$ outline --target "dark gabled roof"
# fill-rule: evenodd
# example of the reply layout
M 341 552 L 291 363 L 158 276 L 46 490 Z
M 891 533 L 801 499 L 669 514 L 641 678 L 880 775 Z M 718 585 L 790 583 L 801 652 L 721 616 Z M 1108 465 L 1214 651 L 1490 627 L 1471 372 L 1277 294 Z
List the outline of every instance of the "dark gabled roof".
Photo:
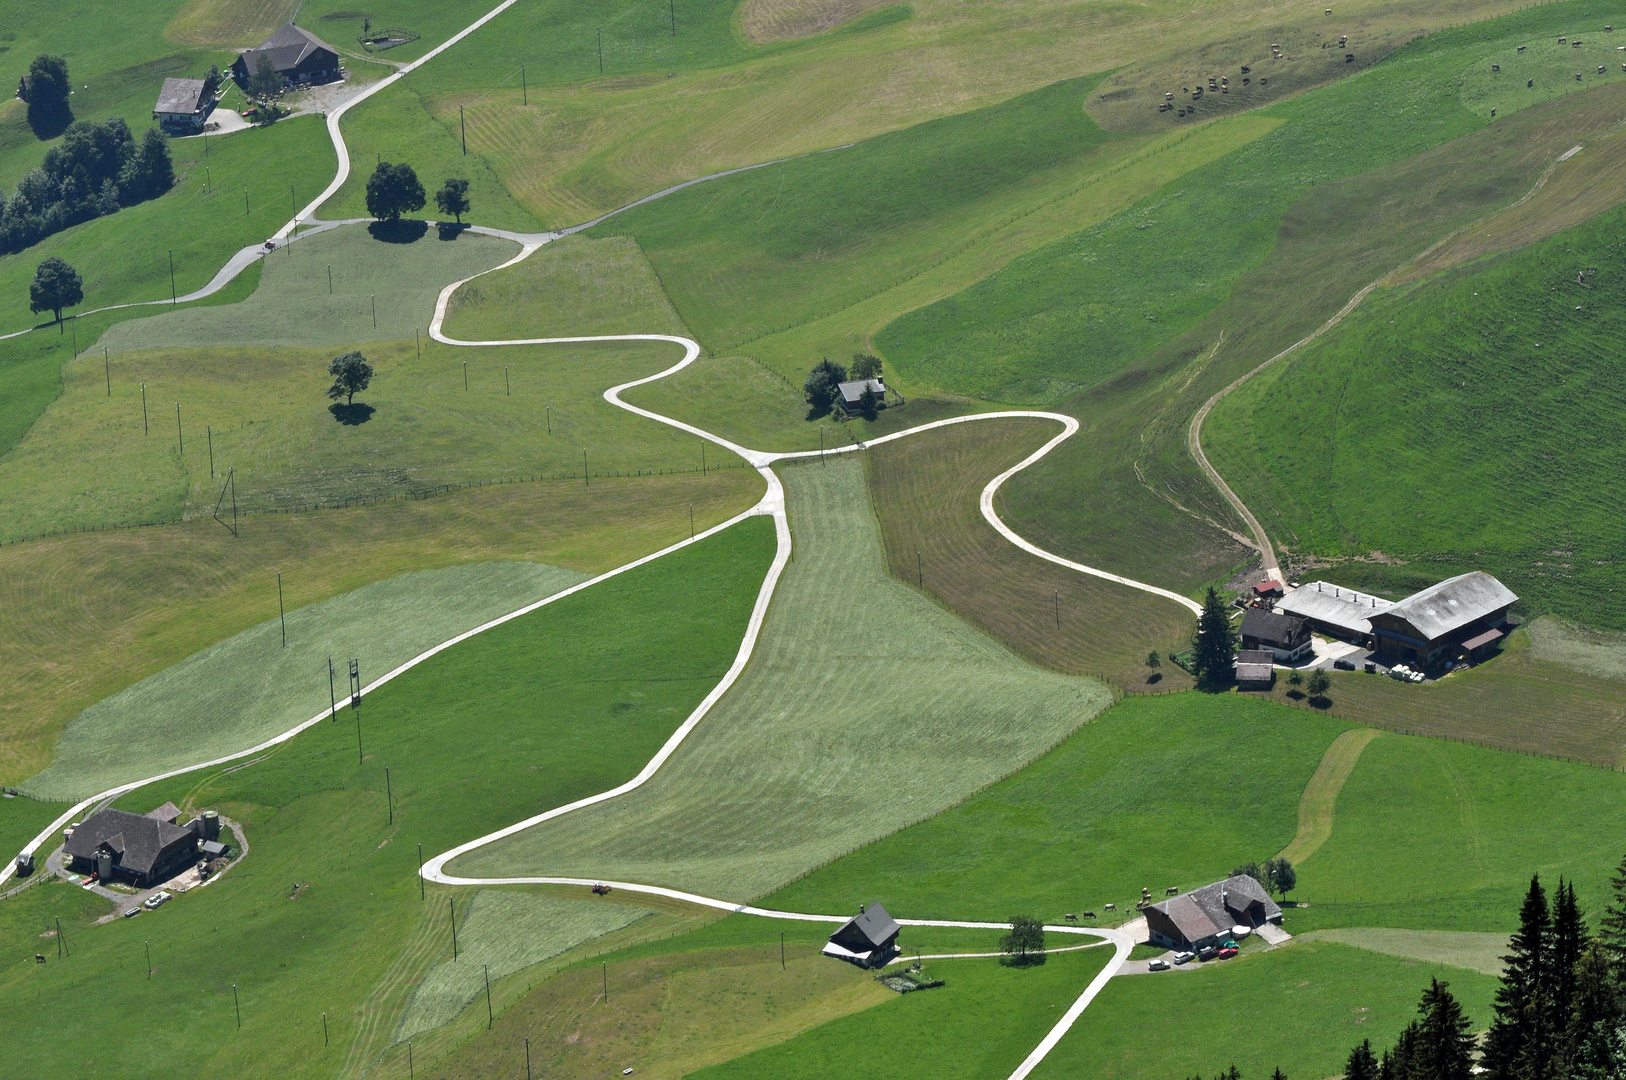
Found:
M 1195 943 L 1220 932 L 1220 928 L 1187 894 L 1152 906 L 1169 919 L 1188 943 Z
M 1280 908 L 1252 876 L 1240 875 L 1208 885 L 1175 898 L 1151 906 L 1171 920 L 1188 942 L 1197 942 L 1213 935 L 1227 933 L 1237 924 L 1254 925 L 1255 920 L 1247 915 L 1248 909 L 1256 904 L 1260 906 L 1259 916 L 1264 920 L 1274 920 L 1280 916 Z
M 257 48 L 245 51 L 240 58 L 248 72 L 253 73 L 258 65 L 258 57 L 263 53 L 270 58 L 273 69 L 279 73 L 286 73 L 295 69 L 314 52 L 323 50 L 337 57 L 337 52 L 329 45 L 302 28 L 291 23 L 285 25 Z
M 151 811 L 144 816 L 163 822 L 175 823 L 182 811 L 170 800 Z
M 194 831 L 145 815 L 139 815 L 116 809 L 106 809 L 94 815 L 75 828 L 73 834 L 64 844 L 65 853 L 71 857 L 93 859 L 100 848 L 105 847 L 119 855 L 119 866 L 137 874 L 149 874 L 165 853 L 181 842 L 193 842 L 196 838 Z
M 1440 637 L 1486 616 L 1509 607 L 1519 599 L 1497 579 L 1481 571 L 1473 571 L 1443 581 L 1393 604 L 1387 611 L 1388 615 L 1403 619 L 1429 640 Z
M 1245 612 L 1241 626 L 1241 638 L 1246 639 L 1255 639 L 1278 648 L 1293 649 L 1304 642 L 1306 635 L 1306 622 L 1302 619 L 1287 615 L 1281 615 L 1258 608 L 1250 608 Z
M 198 111 L 205 96 L 205 81 L 198 79 L 165 78 L 159 97 L 153 111 L 160 114 L 192 115 Z
M 880 903 L 869 905 L 831 936 L 830 941 L 854 951 L 874 950 L 888 944 L 901 931 L 901 926 L 889 914 Z

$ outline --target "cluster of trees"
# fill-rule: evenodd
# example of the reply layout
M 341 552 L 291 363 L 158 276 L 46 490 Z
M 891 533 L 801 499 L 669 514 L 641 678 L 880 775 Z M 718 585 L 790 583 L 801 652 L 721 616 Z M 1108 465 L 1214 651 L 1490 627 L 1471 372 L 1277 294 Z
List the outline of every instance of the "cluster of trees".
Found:
M 1005 954 L 1004 963 L 1019 966 L 1045 963 L 1045 931 L 1041 921 L 1033 917 L 1017 915 L 1010 918 L 1011 931 L 1001 937 L 1000 950 Z
M 1285 900 L 1287 894 L 1295 888 L 1297 883 L 1296 870 L 1290 861 L 1281 857 L 1270 857 L 1262 864 L 1250 861 L 1234 869 L 1231 876 L 1249 876 L 1259 882 L 1268 892 L 1276 894 Z
M 137 141 L 122 117 L 99 123 L 80 121 L 68 126 L 61 141 L 46 153 L 44 161 L 21 180 L 15 191 L 0 204 L 0 255 L 20 251 L 63 229 L 164 194 L 175 182 L 167 136 L 157 129 L 149 129 Z
M 1626 863 L 1624 859 L 1613 877 L 1613 898 L 1593 935 L 1571 884 L 1560 880 L 1550 903 L 1538 877 L 1533 877 L 1519 912 L 1519 930 L 1513 935 L 1494 1005 L 1494 1018 L 1479 1053 L 1478 1074 L 1490 1080 L 1613 1080 L 1626 1074 Z M 1443 983 L 1435 981 L 1423 995 L 1418 1017 L 1380 1059 L 1366 1040 L 1351 1051 L 1344 1080 L 1469 1080 L 1476 1067 L 1471 1026 Z
M 411 165 L 379 162 L 366 184 L 366 203 L 369 213 L 377 219 L 394 222 L 403 214 L 421 210 L 426 204 L 426 190 Z M 436 205 L 443 214 L 453 215 L 457 223 L 461 225 L 461 214 L 469 211 L 471 204 L 468 196 L 469 180 L 462 178 L 448 178 L 435 196 Z
M 837 408 L 840 382 L 879 379 L 883 373 L 882 359 L 872 354 L 854 353 L 850 369 L 825 358 L 812 368 L 804 383 L 804 396 L 810 407 L 809 419 L 814 420 L 829 415 Z M 867 387 L 860 396 L 860 413 L 866 420 L 873 420 L 883 403 L 880 395 Z M 841 410 L 840 417 L 845 419 L 845 410 Z

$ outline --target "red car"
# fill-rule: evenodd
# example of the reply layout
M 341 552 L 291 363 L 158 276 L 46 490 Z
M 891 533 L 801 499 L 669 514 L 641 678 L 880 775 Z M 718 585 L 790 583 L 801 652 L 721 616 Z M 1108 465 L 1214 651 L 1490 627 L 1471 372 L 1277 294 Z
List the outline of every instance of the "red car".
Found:
M 1219 949 L 1217 953 L 1217 958 L 1223 960 L 1232 958 L 1238 954 L 1238 949 L 1231 947 Z

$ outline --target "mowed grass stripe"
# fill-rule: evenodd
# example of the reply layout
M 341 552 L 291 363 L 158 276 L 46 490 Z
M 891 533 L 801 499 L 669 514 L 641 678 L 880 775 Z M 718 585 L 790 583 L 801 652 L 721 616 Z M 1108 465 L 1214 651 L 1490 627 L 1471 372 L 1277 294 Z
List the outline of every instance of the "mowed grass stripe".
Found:
M 1314 854 L 1332 834 L 1337 798 L 1365 748 L 1381 732 L 1367 728 L 1356 728 L 1340 734 L 1329 747 L 1305 789 L 1300 801 L 1298 831 L 1291 843 L 1278 854 L 1296 865 Z
M 470 876 L 552 874 L 653 882 L 740 900 L 750 899 L 862 844 L 938 812 L 1042 753 L 1110 703 L 1102 684 L 1038 670 L 889 577 L 859 463 L 849 459 L 789 467 L 783 471 L 797 556 L 784 575 L 755 654 L 743 677 L 651 781 L 628 795 L 565 816 L 471 853 L 452 864 L 450 872 Z

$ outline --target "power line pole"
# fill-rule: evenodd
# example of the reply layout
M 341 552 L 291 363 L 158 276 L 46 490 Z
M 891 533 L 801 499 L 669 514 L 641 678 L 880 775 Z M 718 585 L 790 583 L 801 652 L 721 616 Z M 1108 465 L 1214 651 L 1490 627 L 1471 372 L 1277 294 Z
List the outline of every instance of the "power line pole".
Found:
M 669 0 L 669 7 L 671 18 L 671 35 L 675 40 L 675 0 Z
M 106 388 L 107 396 L 109 399 L 111 395 L 110 374 L 110 359 L 106 345 L 104 346 L 104 369 L 106 380 Z
M 169 261 L 169 266 L 172 288 L 172 305 L 178 304 L 178 297 L 175 283 L 173 259 L 173 252 L 171 248 L 168 253 Z
M 393 797 L 390 776 L 390 771 L 387 767 L 385 770 L 388 813 L 388 825 L 393 825 Z
M 335 672 L 331 657 L 330 655 L 327 663 L 330 682 L 330 723 L 336 716 L 336 705 Z
M 184 458 L 184 436 L 182 431 L 181 418 L 181 407 L 179 403 L 176 404 L 178 442 L 180 455 Z
M 602 75 L 603 71 L 602 31 L 600 28 L 597 33 L 598 37 L 598 62 L 599 74 Z
M 467 153 L 466 132 L 466 124 L 464 116 L 464 108 L 461 104 L 459 108 L 461 137 L 462 141 L 462 153 L 465 157 Z
M 145 385 L 143 381 L 140 387 L 143 413 L 144 435 L 149 434 L 149 429 L 148 416 L 145 397 Z
M 282 583 L 282 576 L 279 571 L 277 575 L 277 579 L 279 602 L 279 619 L 281 623 L 282 648 L 286 648 L 286 634 L 285 611 Z
M 452 897 L 448 897 L 449 909 L 451 925 L 452 941 L 454 956 L 454 963 L 458 957 L 458 950 L 455 917 L 455 903 Z
M 528 105 L 528 89 L 526 81 L 525 65 L 522 64 L 522 105 Z
M 208 449 L 209 463 L 211 480 L 216 476 L 212 453 L 212 425 L 206 425 L 206 438 Z
M 420 898 L 421 902 L 427 899 L 424 886 L 424 880 L 422 871 L 423 863 L 422 845 L 420 842 L 417 846 L 418 856 L 420 888 Z
M 483 965 L 485 982 L 485 987 L 488 1006 L 488 1030 L 490 1030 L 494 1023 L 494 1011 L 493 1013 L 489 976 L 489 965 Z

